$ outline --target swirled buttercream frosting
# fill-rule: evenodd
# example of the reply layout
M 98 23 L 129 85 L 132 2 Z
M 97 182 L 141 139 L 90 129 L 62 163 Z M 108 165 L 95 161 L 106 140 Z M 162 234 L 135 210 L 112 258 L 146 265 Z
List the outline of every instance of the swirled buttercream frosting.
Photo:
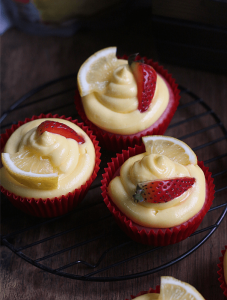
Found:
M 191 218 L 199 212 L 203 206 L 205 199 L 206 184 L 204 174 L 198 165 L 188 164 L 190 165 L 185 166 L 171 160 L 166 155 L 153 154 L 145 152 L 141 154 L 131 157 L 121 166 L 119 175 L 113 178 L 108 187 L 108 193 L 111 199 L 114 203 L 129 219 L 142 226 L 153 228 L 170 228 L 182 224 Z M 170 201 L 162 203 L 151 203 L 144 201 L 136 202 L 133 196 L 136 190 L 137 184 L 142 182 L 177 178 L 186 178 L 190 177 L 195 178 L 195 182 L 192 187 L 179 196 Z
M 11 154 L 18 152 L 24 153 L 22 152 L 30 151 L 40 156 L 43 160 L 48 159 L 52 168 L 52 172 L 56 172 L 58 175 L 58 186 L 56 189 L 46 190 L 37 189 L 21 184 L 11 177 L 4 167 L 0 169 L 1 181 L 1 185 L 7 190 L 22 197 L 33 198 L 51 198 L 60 196 L 68 193 L 79 187 L 89 179 L 93 171 L 95 163 L 95 150 L 92 142 L 85 132 L 79 127 L 73 123 L 63 119 L 52 119 L 38 119 L 27 123 L 18 128 L 9 138 L 5 146 L 4 152 Z M 41 136 L 37 132 L 37 128 L 44 120 L 49 120 L 63 123 L 70 127 L 84 138 L 85 141 L 82 145 L 73 139 L 64 137 L 62 135 L 45 131 Z
M 169 91 L 165 80 L 157 73 L 157 79 L 155 93 L 150 105 L 147 111 L 141 113 L 138 109 L 137 86 L 134 76 L 126 60 L 121 60 L 122 64 L 114 69 L 113 73 L 105 87 L 105 89 L 99 92 L 93 92 L 83 97 L 82 96 L 82 101 L 85 113 L 88 119 L 97 126 L 102 129 L 111 133 L 125 135 L 137 133 L 146 129 L 156 122 L 164 112 L 169 102 Z

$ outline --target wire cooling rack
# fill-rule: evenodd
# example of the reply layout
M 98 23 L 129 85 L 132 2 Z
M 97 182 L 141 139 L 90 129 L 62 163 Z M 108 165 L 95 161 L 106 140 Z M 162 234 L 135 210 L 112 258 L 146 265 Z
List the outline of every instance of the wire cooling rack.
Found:
M 2 195 L 1 203 L 2 207 L 2 228 L 1 243 L 29 263 L 47 272 L 74 279 L 88 281 L 112 281 L 132 279 L 154 273 L 164 269 L 180 261 L 192 253 L 205 243 L 218 227 L 227 213 L 227 164 L 226 160 L 227 154 L 227 131 L 219 118 L 203 100 L 192 92 L 185 88 L 180 86 L 181 94 L 181 100 L 177 111 L 170 125 L 167 130 L 166 135 L 173 136 L 185 141 L 191 146 L 198 156 L 203 158 L 205 164 L 211 170 L 215 185 L 215 199 L 213 205 L 205 217 L 197 231 L 192 234 L 189 238 L 177 244 L 164 247 L 155 247 L 138 244 L 130 240 L 117 226 L 102 200 L 100 185 L 101 175 L 107 163 L 115 154 L 102 150 L 102 159 L 100 172 L 81 205 L 75 210 L 65 215 L 51 219 L 38 219 L 28 216 L 14 208 L 8 200 Z M 74 107 L 74 92 L 76 88 L 76 74 L 72 74 L 44 84 L 32 90 L 17 101 L 7 111 L 3 113 L 0 119 L 1 127 L 3 131 L 14 123 L 18 123 L 18 114 L 21 120 L 31 116 L 49 112 L 79 118 Z

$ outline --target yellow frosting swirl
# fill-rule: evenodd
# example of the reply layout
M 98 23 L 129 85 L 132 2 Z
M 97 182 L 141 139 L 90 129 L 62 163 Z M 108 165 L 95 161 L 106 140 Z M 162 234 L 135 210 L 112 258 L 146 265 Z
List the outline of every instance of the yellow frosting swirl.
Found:
M 200 211 L 205 201 L 205 179 L 204 174 L 200 167 L 192 164 L 185 166 L 171 160 L 164 155 L 152 154 L 146 152 L 129 158 L 123 165 L 120 170 L 120 176 L 116 176 L 110 183 L 108 187 L 108 194 L 117 207 L 130 219 L 136 223 L 143 226 L 153 228 L 168 228 L 182 224 L 191 218 Z M 146 181 L 167 179 L 175 177 L 194 177 L 196 181 L 194 185 L 180 196 L 166 203 L 161 203 L 135 202 L 133 197 L 138 183 Z
M 5 146 L 4 152 L 12 154 L 25 149 L 30 149 L 44 158 L 48 158 L 52 165 L 55 172 L 57 172 L 59 176 L 57 189 L 49 190 L 40 190 L 25 186 L 19 183 L 10 176 L 3 166 L 0 171 L 1 184 L 4 188 L 17 195 L 29 198 L 54 198 L 68 193 L 79 187 L 89 179 L 93 171 L 95 163 L 95 150 L 92 142 L 85 132 L 81 128 L 69 121 L 61 119 L 39 119 L 28 123 L 27 123 L 18 128 L 9 138 Z M 40 123 L 46 120 L 50 120 L 63 123 L 70 127 L 85 139 L 85 143 L 79 145 L 76 141 L 54 133 L 46 132 L 39 136 L 36 130 Z
M 112 76 L 105 89 L 104 92 L 94 92 L 82 97 L 82 102 L 87 118 L 93 123 L 102 129 L 112 133 L 125 135 L 137 133 L 149 127 L 158 120 L 168 105 L 169 99 L 169 93 L 167 85 L 161 76 L 157 75 L 157 80 L 155 93 L 151 103 L 147 111 L 142 113 L 138 110 L 137 87 L 136 81 L 126 60 L 125 63 L 117 67 L 113 72 Z

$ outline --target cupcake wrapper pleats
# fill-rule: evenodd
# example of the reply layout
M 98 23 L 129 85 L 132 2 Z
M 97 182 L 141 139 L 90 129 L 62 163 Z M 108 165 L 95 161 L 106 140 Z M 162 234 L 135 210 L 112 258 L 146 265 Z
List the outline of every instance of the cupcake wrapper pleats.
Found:
M 220 286 L 223 291 L 223 293 L 227 298 L 227 283 L 225 282 L 224 273 L 224 269 L 223 262 L 225 253 L 227 250 L 227 245 L 225 245 L 225 250 L 223 250 L 221 251 L 222 255 L 223 256 L 219 257 L 220 263 L 217 265 L 219 269 L 217 273 L 218 273 L 219 277 L 218 279 L 220 283 Z
M 112 214 L 116 222 L 123 231 L 133 240 L 140 243 L 149 245 L 160 246 L 164 246 L 177 243 L 185 239 L 191 235 L 198 227 L 212 204 L 214 196 L 214 188 L 213 179 L 207 167 L 204 166 L 203 162 L 198 162 L 198 164 L 203 171 L 206 179 L 206 197 L 204 205 L 200 211 L 200 212 L 186 222 L 180 225 L 170 228 L 163 229 L 151 228 L 147 228 L 139 225 L 133 222 L 120 211 L 113 202 L 108 195 L 107 190 L 109 183 L 116 172 L 124 162 L 130 157 L 144 152 L 145 150 L 144 145 L 134 147 L 127 150 L 123 150 L 121 154 L 117 154 L 116 158 L 112 158 L 112 162 L 108 163 L 108 167 L 105 169 L 105 173 L 103 174 L 102 187 L 102 194 L 105 203 Z
M 92 141 L 95 149 L 96 158 L 95 162 L 95 166 L 92 174 L 90 178 L 80 188 L 68 193 L 67 195 L 63 195 L 60 197 L 56 197 L 52 199 L 36 199 L 32 198 L 30 199 L 21 197 L 14 194 L 6 190 L 1 185 L 1 191 L 10 201 L 13 205 L 24 212 L 37 217 L 48 218 L 59 216 L 64 214 L 72 210 L 82 201 L 86 194 L 90 186 L 97 176 L 99 170 L 100 158 L 101 154 L 100 151 L 100 147 L 98 146 L 98 142 L 90 129 L 82 123 L 79 123 L 78 120 L 72 120 L 72 117 L 66 118 L 65 116 L 61 116 L 49 114 L 46 115 L 42 114 L 38 116 L 34 116 L 30 119 L 26 118 L 24 122 L 20 121 L 17 125 L 13 125 L 11 128 L 6 130 L 6 133 L 1 135 L 1 152 L 3 152 L 4 147 L 8 139 L 15 130 L 22 125 L 28 122 L 36 119 L 47 118 L 58 118 L 67 120 L 72 122 L 78 126 L 85 131 Z
M 122 135 L 110 133 L 101 129 L 91 122 L 87 117 L 84 111 L 80 96 L 78 90 L 76 91 L 75 96 L 75 105 L 78 113 L 84 122 L 89 126 L 96 136 L 100 143 L 101 147 L 111 151 L 119 152 L 123 149 L 128 149 L 128 147 L 133 147 L 136 145 L 141 145 L 142 143 L 141 137 L 148 135 L 163 135 L 165 132 L 176 110 L 179 103 L 180 96 L 180 92 L 177 85 L 171 75 L 161 66 L 157 62 L 153 62 L 153 60 L 143 57 L 145 63 L 151 65 L 168 83 L 172 91 L 173 95 L 172 99 L 164 112 L 161 116 L 153 125 L 146 129 L 136 134 L 125 136 L 127 135 Z M 126 55 L 120 58 L 127 59 L 129 58 Z M 136 59 L 140 59 L 139 55 Z

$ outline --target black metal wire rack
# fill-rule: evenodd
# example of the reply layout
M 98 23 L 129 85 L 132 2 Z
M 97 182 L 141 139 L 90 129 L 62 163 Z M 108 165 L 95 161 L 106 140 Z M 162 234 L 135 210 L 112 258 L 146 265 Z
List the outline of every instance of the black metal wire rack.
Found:
M 214 203 L 197 231 L 192 234 L 188 239 L 177 244 L 164 247 L 154 247 L 137 244 L 124 235 L 117 226 L 102 200 L 100 186 L 101 175 L 107 163 L 115 154 L 102 150 L 102 156 L 101 169 L 96 180 L 91 187 L 82 204 L 75 210 L 65 215 L 51 219 L 35 219 L 15 209 L 3 195 L 1 200 L 2 210 L 2 226 L 1 243 L 27 262 L 47 272 L 74 279 L 88 281 L 112 281 L 132 279 L 154 273 L 164 269 L 180 261 L 195 251 L 208 240 L 218 227 L 227 213 L 226 191 L 227 187 L 227 131 L 219 118 L 205 102 L 195 94 L 184 87 L 180 87 L 181 93 L 181 101 L 177 111 L 165 135 L 175 136 L 182 140 L 187 141 L 199 157 L 205 157 L 204 164 L 211 169 L 216 187 Z M 42 112 L 44 107 L 47 112 L 70 115 L 74 118 L 79 118 L 74 107 L 73 95 L 76 88 L 75 79 L 77 74 L 72 74 L 44 84 L 32 90 L 17 101 L 0 117 L 1 129 L 3 130 L 15 123 L 13 113 L 20 112 L 21 118 L 28 117 L 26 109 L 30 108 L 30 112 L 37 115 Z M 200 141 L 199 145 L 193 144 L 195 140 Z

